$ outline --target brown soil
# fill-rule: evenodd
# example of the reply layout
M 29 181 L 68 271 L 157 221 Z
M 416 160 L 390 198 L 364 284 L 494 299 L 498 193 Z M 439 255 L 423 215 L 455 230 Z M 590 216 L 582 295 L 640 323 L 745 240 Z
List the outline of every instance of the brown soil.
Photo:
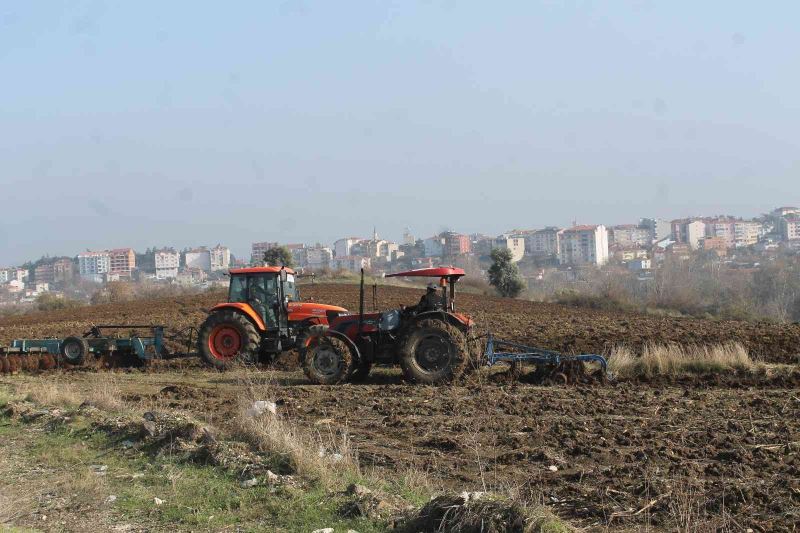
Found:
M 311 428 L 321 419 L 333 419 L 333 427 L 349 432 L 363 468 L 394 477 L 409 469 L 426 471 L 433 486 L 450 490 L 508 490 L 526 501 L 547 504 L 560 516 L 589 529 L 721 530 L 792 531 L 800 521 L 800 395 L 797 376 L 781 381 L 750 381 L 732 376 L 674 382 L 633 383 L 587 387 L 545 387 L 494 380 L 484 373 L 470 383 L 440 388 L 403 384 L 398 370 L 378 369 L 363 385 L 311 386 L 299 371 L 256 374 L 265 398 L 279 403 L 279 411 Z M 791 363 L 800 351 L 800 326 L 671 318 L 571 309 L 558 306 L 464 294 L 456 305 L 475 318 L 481 329 L 514 340 L 563 351 L 602 352 L 619 343 L 637 347 L 647 342 L 714 343 L 738 340 L 766 361 Z M 127 399 L 159 400 L 222 426 L 236 414 L 243 388 L 234 375 L 205 370 L 195 360 L 156 364 L 157 373 L 139 370 L 118 374 Z M 110 305 L 0 319 L 0 345 L 18 336 L 68 335 L 84 330 L 91 322 L 161 322 L 179 328 L 201 323 L 204 311 L 220 298 L 219 294 L 157 301 Z M 320 285 L 303 289 L 316 300 L 357 308 L 357 285 Z M 414 302 L 420 291 L 381 287 L 379 308 Z M 85 372 L 71 374 L 79 383 Z
M 800 361 L 800 324 L 778 324 L 763 322 L 723 321 L 662 317 L 640 314 L 578 309 L 556 305 L 470 294 L 460 294 L 456 303 L 458 308 L 476 319 L 478 333 L 492 332 L 499 337 L 569 353 L 607 353 L 612 347 L 623 344 L 636 349 L 647 343 L 709 344 L 738 341 L 745 345 L 753 356 L 773 363 L 792 363 Z M 83 332 L 93 323 L 156 323 L 168 325 L 173 335 L 190 326 L 199 326 L 204 319 L 206 310 L 225 297 L 223 293 L 218 292 L 192 296 L 110 304 L 4 318 L 0 319 L 0 346 L 8 344 L 13 338 L 28 337 L 65 336 Z M 304 286 L 301 291 L 306 299 L 345 306 L 353 311 L 358 309 L 358 286 L 325 284 Z M 377 307 L 383 309 L 416 303 L 421 293 L 418 289 L 379 287 Z M 185 350 L 177 341 L 172 343 L 172 349 Z M 371 298 L 367 298 L 368 311 L 372 309 Z

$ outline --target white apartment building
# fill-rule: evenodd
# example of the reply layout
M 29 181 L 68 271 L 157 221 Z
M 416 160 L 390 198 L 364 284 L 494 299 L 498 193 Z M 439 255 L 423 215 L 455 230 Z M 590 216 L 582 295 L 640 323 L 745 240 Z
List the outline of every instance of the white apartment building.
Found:
M 351 255 L 353 246 L 357 245 L 359 243 L 365 239 L 354 237 L 349 237 L 340 239 L 334 242 L 334 252 L 337 257 L 342 257 Z
M 561 239 L 559 258 L 559 263 L 565 265 L 603 265 L 607 263 L 609 257 L 608 234 L 605 225 L 582 225 L 564 230 Z
M 188 250 L 184 255 L 185 259 L 185 266 L 189 269 L 198 269 L 204 271 L 211 271 L 211 251 L 204 247 Z
M 180 254 L 174 250 L 165 249 L 154 252 L 156 275 L 156 279 L 162 280 L 167 279 L 173 279 L 177 278 L 180 261 Z
M 256 243 L 252 243 L 251 250 L 251 264 L 255 264 L 259 265 L 264 262 L 264 253 L 270 249 L 278 247 L 280 243 L 274 242 L 260 242 Z
M 218 244 L 210 250 L 210 267 L 211 271 L 229 270 L 230 264 L 231 253 L 229 248 Z
M 525 236 L 519 235 L 503 234 L 492 240 L 492 248 L 504 248 L 510 250 L 512 255 L 512 262 L 518 262 L 523 258 L 525 251 Z
M 672 220 L 672 238 L 675 242 L 688 244 L 692 250 L 696 250 L 700 248 L 700 241 L 705 238 L 706 234 L 705 223 L 701 220 L 691 219 Z
M 736 247 L 744 247 L 756 244 L 761 236 L 763 231 L 763 226 L 760 222 L 750 221 L 738 221 L 734 223 L 734 242 Z
M 554 227 L 548 227 L 533 232 L 525 236 L 525 253 L 536 256 L 557 256 L 559 252 L 561 235 L 564 230 Z
M 85 252 L 78 255 L 78 265 L 81 278 L 98 283 L 100 283 L 104 280 L 104 276 L 110 272 L 111 268 L 111 255 L 107 252 Z
M 0 269 L 0 283 L 9 283 L 13 281 L 23 283 L 27 280 L 29 276 L 29 272 L 27 269 L 11 268 L 5 269 Z

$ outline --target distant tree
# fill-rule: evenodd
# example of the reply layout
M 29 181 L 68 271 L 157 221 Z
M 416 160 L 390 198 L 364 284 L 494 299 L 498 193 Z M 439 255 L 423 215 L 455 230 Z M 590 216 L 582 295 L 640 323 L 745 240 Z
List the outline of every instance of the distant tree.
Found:
M 501 295 L 507 297 L 516 297 L 521 293 L 524 287 L 524 282 L 520 275 L 518 268 L 512 261 L 513 256 L 510 250 L 503 248 L 495 248 L 491 250 L 490 256 L 492 260 L 492 264 L 488 271 L 489 278 L 489 282 L 497 291 Z
M 46 311 L 72 308 L 79 306 L 81 303 L 71 299 L 60 297 L 48 292 L 39 295 L 36 299 L 37 310 Z
M 275 266 L 281 266 L 292 267 L 293 265 L 292 255 L 288 248 L 284 246 L 280 246 L 267 250 L 264 254 L 264 260 L 268 265 Z

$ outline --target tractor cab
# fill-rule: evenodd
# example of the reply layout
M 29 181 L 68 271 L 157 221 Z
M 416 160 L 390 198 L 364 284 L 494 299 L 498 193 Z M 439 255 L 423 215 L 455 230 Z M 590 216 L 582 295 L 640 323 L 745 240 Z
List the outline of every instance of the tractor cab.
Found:
M 275 267 L 254 267 L 230 270 L 228 304 L 236 304 L 237 308 L 243 311 L 260 326 L 262 330 L 285 330 L 288 326 L 288 302 L 300 300 L 295 283 L 294 272 L 290 269 Z

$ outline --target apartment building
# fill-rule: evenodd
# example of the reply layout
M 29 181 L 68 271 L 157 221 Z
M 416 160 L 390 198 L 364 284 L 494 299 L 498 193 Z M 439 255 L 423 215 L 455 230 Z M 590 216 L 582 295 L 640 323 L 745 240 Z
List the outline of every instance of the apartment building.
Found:
M 640 222 L 639 226 L 649 231 L 650 243 L 664 239 L 671 236 L 671 225 L 669 221 L 655 218 L 642 218 Z
M 763 224 L 755 221 L 736 221 L 734 224 L 734 243 L 736 247 L 744 247 L 753 245 L 757 243 L 763 232 Z
M 726 247 L 731 248 L 735 246 L 735 220 L 719 218 L 717 219 L 710 219 L 705 221 L 705 236 L 708 238 L 714 238 L 719 239 L 725 243 Z
M 131 273 L 136 266 L 134 249 L 128 248 L 123 248 L 121 249 L 113 249 L 108 251 L 109 259 L 110 263 L 109 272 L 118 274 L 122 277 L 130 277 Z
M 510 250 L 512 255 L 512 262 L 518 262 L 523 258 L 525 251 L 525 236 L 518 234 L 502 234 L 494 239 L 492 242 L 492 248 L 504 248 Z
M 41 264 L 34 269 L 34 281 L 37 283 L 46 283 L 51 284 L 55 282 L 55 276 L 54 267 L 53 263 L 45 263 Z
M 111 257 L 107 251 L 101 252 L 84 252 L 78 255 L 78 261 L 79 275 L 86 280 L 100 283 L 104 280 L 104 276 L 110 272 L 111 266 Z
M 440 236 L 435 236 L 427 238 L 423 241 L 424 251 L 425 257 L 441 257 L 444 252 L 444 238 Z
M 800 217 L 790 216 L 785 218 L 781 219 L 781 234 L 784 241 L 792 241 L 800 239 Z
M 623 248 L 635 248 L 648 246 L 652 241 L 650 229 L 631 224 L 614 226 L 609 229 L 609 246 L 615 246 Z
M 207 272 L 211 270 L 211 251 L 204 247 L 200 247 L 189 250 L 184 253 L 184 264 L 187 269 L 196 269 Z
M 363 238 L 355 237 L 346 237 L 338 240 L 334 242 L 334 252 L 337 257 L 343 257 L 352 255 L 353 251 L 353 247 L 364 240 Z
M 306 251 L 306 267 L 307 267 L 313 270 L 321 270 L 330 268 L 333 260 L 333 251 L 331 248 L 318 245 L 313 247 L 309 247 Z
M 211 271 L 216 271 L 227 270 L 230 268 L 231 256 L 230 248 L 218 244 L 210 250 L 210 267 Z
M 444 239 L 443 250 L 443 256 L 452 257 L 470 253 L 472 250 L 472 245 L 470 237 L 467 235 L 461 234 L 454 232 L 445 232 L 443 235 Z
M 531 232 L 525 236 L 525 252 L 530 255 L 540 257 L 545 257 L 550 256 L 557 257 L 559 253 L 561 236 L 564 230 L 556 227 L 547 227 Z
M 278 247 L 280 243 L 274 242 L 260 242 L 256 243 L 252 243 L 251 248 L 251 264 L 259 264 L 263 263 L 264 259 L 264 253 L 270 249 Z
M 173 249 L 162 249 L 154 252 L 155 267 L 156 273 L 156 279 L 162 280 L 169 279 L 173 279 L 177 278 L 180 262 L 180 254 Z
M 10 268 L 0 270 L 0 283 L 12 283 L 10 282 L 20 283 L 24 284 L 25 280 L 27 280 L 30 272 L 26 269 Z
M 697 250 L 700 246 L 700 242 L 706 235 L 705 223 L 701 220 L 697 219 L 679 219 L 671 222 L 672 240 L 678 243 L 688 244 L 692 250 Z
M 559 263 L 563 265 L 603 265 L 607 263 L 609 257 L 608 234 L 605 225 L 582 225 L 566 229 L 561 236 L 561 241 L 559 257 Z

